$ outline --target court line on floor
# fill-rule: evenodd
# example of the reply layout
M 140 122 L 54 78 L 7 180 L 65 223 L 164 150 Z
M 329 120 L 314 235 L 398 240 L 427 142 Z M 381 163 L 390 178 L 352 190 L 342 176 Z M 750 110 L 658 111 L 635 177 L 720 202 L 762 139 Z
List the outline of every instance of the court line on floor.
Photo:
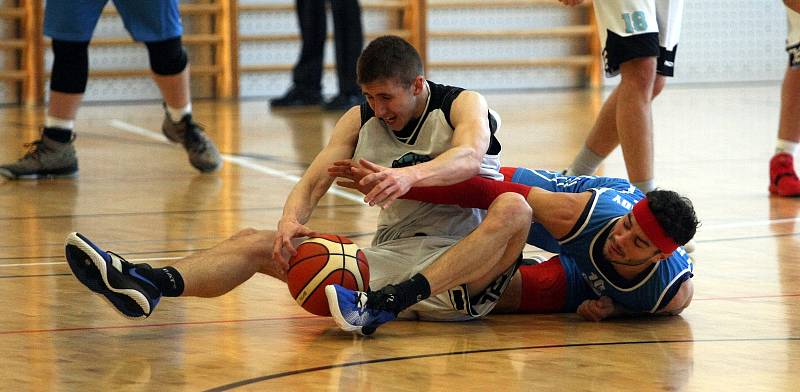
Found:
M 200 321 L 190 322 L 181 322 L 150 324 L 123 325 L 111 326 L 89 327 L 57 328 L 49 329 L 14 330 L 6 331 L 0 331 L 0 335 L 12 335 L 41 333 L 68 332 L 104 330 L 125 329 L 156 328 L 180 326 L 193 326 L 204 325 L 227 324 L 256 322 L 269 321 L 284 321 L 312 319 L 317 319 L 329 322 L 329 319 L 318 316 L 308 315 L 292 316 L 267 318 L 245 319 L 221 320 Z
M 221 154 L 223 160 L 255 171 L 295 183 L 299 181 L 300 177 L 283 172 L 266 166 L 257 162 L 250 158 L 226 154 Z M 120 130 L 149 138 L 169 145 L 170 141 L 164 135 L 114 118 L 110 123 L 111 126 Z M 343 190 L 333 185 L 327 192 L 345 199 L 366 205 L 363 201 L 363 197 Z
M 715 230 L 738 228 L 761 226 L 768 226 L 774 224 L 795 223 L 800 222 L 800 216 L 795 218 L 782 218 L 776 219 L 756 220 L 736 222 L 716 224 L 717 225 L 702 225 L 698 231 Z
M 65 265 L 67 261 L 59 261 L 57 262 L 49 262 L 27 263 L 0 264 L 0 268 L 5 267 L 20 267 L 35 266 L 58 265 Z M 126 258 L 127 261 L 132 262 L 138 262 L 161 261 L 178 260 L 184 258 L 184 256 L 173 256 L 171 257 L 164 257 L 142 258 Z
M 53 265 L 57 265 L 66 264 L 66 261 L 61 261 L 57 262 L 52 262 L 30 263 L 2 264 L 0 264 L 0 267 L 15 267 L 36 266 Z M 178 260 L 184 257 L 172 256 L 174 257 L 165 257 L 143 258 L 126 258 L 127 261 L 132 262 L 140 262 L 159 261 Z
M 784 337 L 742 338 L 681 339 L 667 340 L 596 342 L 564 344 L 536 345 L 512 347 L 465 350 L 381 358 L 359 361 L 340 363 L 293 370 L 246 379 L 212 388 L 204 391 L 226 391 L 263 382 L 286 377 L 336 369 L 348 368 L 365 365 L 396 362 L 421 359 L 455 356 L 462 356 L 470 354 L 479 354 L 548 349 L 562 349 L 592 347 L 622 346 L 648 344 L 699 343 L 720 343 L 780 341 L 800 341 L 800 337 L 788 336 Z

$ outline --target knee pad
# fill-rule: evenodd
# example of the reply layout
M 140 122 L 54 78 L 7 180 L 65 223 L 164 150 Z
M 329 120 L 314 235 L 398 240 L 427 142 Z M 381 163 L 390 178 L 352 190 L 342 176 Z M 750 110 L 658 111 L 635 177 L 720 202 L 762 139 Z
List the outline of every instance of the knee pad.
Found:
M 89 41 L 65 41 L 52 39 L 52 47 L 54 58 L 52 68 L 50 84 L 50 89 L 56 92 L 81 94 L 85 92 L 88 78 L 88 49 Z
M 151 70 L 157 75 L 168 76 L 177 74 L 181 72 L 185 69 L 188 62 L 187 54 L 183 47 L 180 36 L 168 40 L 152 42 L 146 42 Z

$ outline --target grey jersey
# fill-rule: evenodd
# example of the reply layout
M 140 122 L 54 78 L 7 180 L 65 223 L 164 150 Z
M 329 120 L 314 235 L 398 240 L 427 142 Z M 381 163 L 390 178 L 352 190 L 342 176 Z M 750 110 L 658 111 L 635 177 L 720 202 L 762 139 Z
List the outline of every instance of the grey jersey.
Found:
M 401 132 L 393 132 L 376 116 L 366 103 L 361 106 L 362 124 L 354 156 L 354 160 L 365 159 L 385 167 L 405 167 L 429 161 L 452 147 L 453 127 L 449 119 L 451 103 L 464 89 L 437 84 L 427 81 L 430 92 L 425 112 L 420 119 L 411 121 Z M 410 200 L 397 200 L 388 208 L 380 211 L 378 229 L 373 241 L 373 246 L 392 240 L 422 235 L 445 237 L 464 237 L 474 229 L 482 220 L 485 212 L 477 209 L 466 209 L 451 205 L 440 205 Z M 499 123 L 493 114 L 487 113 L 492 133 L 490 147 L 482 161 L 481 176 L 502 180 L 503 176 L 499 172 L 499 156 L 500 146 L 494 135 Z

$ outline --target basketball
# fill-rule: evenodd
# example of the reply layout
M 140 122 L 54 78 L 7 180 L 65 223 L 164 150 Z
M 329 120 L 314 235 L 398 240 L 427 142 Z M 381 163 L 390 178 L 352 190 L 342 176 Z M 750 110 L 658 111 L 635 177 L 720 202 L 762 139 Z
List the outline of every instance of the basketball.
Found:
M 369 276 L 369 270 L 367 261 L 362 251 L 348 238 L 336 235 L 323 234 L 306 240 L 297 247 L 297 254 L 290 259 L 287 280 L 289 290 L 292 296 L 301 307 L 313 314 L 323 316 L 330 316 L 325 290 L 326 286 L 335 283 L 353 290 L 364 291 L 368 288 Z

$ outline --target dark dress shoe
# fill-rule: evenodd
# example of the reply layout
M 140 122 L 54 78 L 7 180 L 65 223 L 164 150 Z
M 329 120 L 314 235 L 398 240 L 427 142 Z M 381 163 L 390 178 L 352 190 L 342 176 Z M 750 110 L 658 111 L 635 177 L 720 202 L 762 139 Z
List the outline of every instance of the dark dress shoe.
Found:
M 340 94 L 335 97 L 329 101 L 325 102 L 323 106 L 325 110 L 334 111 L 344 111 L 349 109 L 354 106 L 361 105 L 364 101 L 364 97 L 360 94 Z
M 293 88 L 288 91 L 284 96 L 270 100 L 270 106 L 273 108 L 283 108 L 298 107 L 319 105 L 322 101 L 321 94 L 318 92 L 308 92 Z

